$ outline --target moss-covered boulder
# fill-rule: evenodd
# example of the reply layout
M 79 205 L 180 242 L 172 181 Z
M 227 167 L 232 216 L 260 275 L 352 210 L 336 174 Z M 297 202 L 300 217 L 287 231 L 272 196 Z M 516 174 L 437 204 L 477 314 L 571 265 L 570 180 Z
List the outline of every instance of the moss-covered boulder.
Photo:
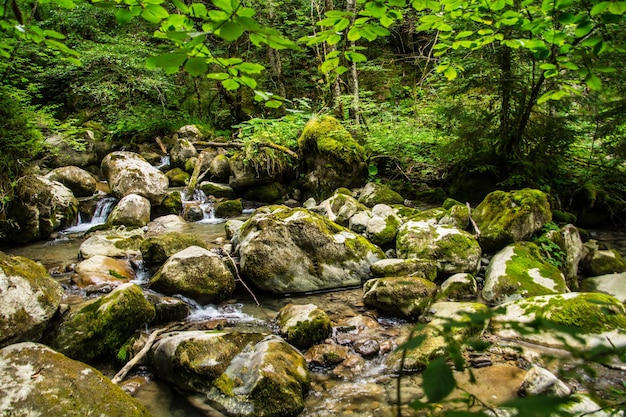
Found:
M 138 194 L 148 199 L 152 205 L 159 205 L 168 193 L 169 179 L 159 170 L 151 165 L 142 157 L 136 153 L 124 151 L 118 151 L 108 154 L 103 160 L 101 166 L 101 171 L 107 182 L 111 191 L 112 195 L 119 199 L 130 194 Z
M 269 204 L 282 202 L 284 200 L 285 190 L 281 184 L 277 182 L 273 182 L 265 185 L 261 185 L 247 189 L 244 194 L 244 198 L 247 200 L 252 201 Z
M 150 351 L 150 361 L 159 377 L 171 383 L 178 389 L 188 393 L 206 393 L 210 391 L 214 382 L 227 368 L 231 360 L 249 344 L 255 345 L 267 335 L 260 333 L 252 332 L 248 333 L 217 331 L 183 331 L 181 332 L 165 333 L 152 347 Z
M 401 219 L 396 214 L 393 208 L 385 204 L 376 204 L 371 211 L 371 216 L 367 223 L 366 231 L 366 236 L 375 244 L 382 247 L 395 247 L 395 241 L 398 230 L 402 223 Z
M 408 221 L 399 228 L 396 240 L 396 250 L 398 258 L 411 258 L 431 260 L 437 262 L 439 275 L 449 275 L 457 273 L 467 273 L 476 274 L 479 268 L 482 252 L 480 247 L 474 236 L 463 230 L 450 226 L 434 224 L 424 221 Z
M 344 192 L 339 188 L 332 196 L 321 202 L 318 206 L 311 209 L 318 213 L 343 226 L 349 226 L 354 215 L 363 212 L 369 212 L 368 208 L 362 204 L 349 193 Z
M 626 261 L 616 249 L 607 249 L 605 250 L 593 250 L 584 256 L 581 262 L 581 268 L 587 276 L 596 276 L 617 273 L 626 272 Z
M 151 205 L 148 199 L 137 194 L 129 194 L 121 199 L 109 215 L 107 219 L 107 224 L 111 226 L 125 226 L 129 228 L 134 228 L 146 226 L 150 222 L 151 212 Z
M 598 292 L 610 295 L 618 299 L 624 303 L 626 303 L 626 273 L 622 272 L 623 273 L 615 273 L 591 277 L 583 279 L 581 283 L 581 290 L 588 292 Z
M 148 287 L 167 295 L 181 294 L 197 301 L 202 304 L 221 302 L 230 296 L 235 289 L 235 278 L 220 256 L 204 248 L 197 246 L 191 246 L 171 256 L 161 267 L 151 279 Z
M 290 343 L 298 348 L 305 349 L 328 338 L 332 332 L 332 325 L 328 315 L 314 304 L 300 305 L 290 303 L 281 309 L 277 317 L 277 324 L 279 328 L 279 333 Z
M 49 345 L 64 354 L 72 358 L 83 361 L 88 361 L 104 355 L 113 355 L 135 331 L 153 320 L 155 316 L 154 306 L 146 300 L 140 287 L 130 282 L 119 286 L 110 293 L 102 297 L 74 307 L 70 313 L 66 315 L 54 327 L 46 337 Z
M 130 263 L 127 259 L 118 259 L 100 255 L 95 255 L 79 263 L 75 268 L 76 276 L 72 278 L 73 282 L 80 287 L 85 287 L 93 285 L 106 285 L 117 286 L 135 279 L 136 275 Z
M 368 281 L 364 284 L 364 291 L 363 300 L 365 305 L 390 315 L 415 319 L 419 318 L 425 311 L 432 301 L 437 291 L 437 285 L 425 278 L 406 276 L 392 277 L 372 279 Z
M 489 309 L 485 304 L 470 302 L 436 302 L 429 307 L 426 319 L 427 324 L 418 327 L 417 331 L 413 335 L 414 339 L 422 338 L 422 342 L 417 346 L 404 351 L 400 350 L 394 352 L 385 359 L 386 365 L 393 369 L 399 370 L 401 366 L 403 371 L 421 371 L 434 359 L 447 353 L 449 343 L 447 342 L 446 337 L 451 337 L 459 343 L 472 337 L 480 336 L 487 326 L 487 323 L 480 323 L 473 320 L 469 315 L 481 314 L 488 315 Z M 409 335 L 407 331 L 398 342 L 403 343 L 407 341 Z
M 14 197 L 9 204 L 6 212 L 7 218 L 11 218 L 12 222 L 1 222 L 0 227 L 0 238 L 4 234 L 7 240 L 18 242 L 27 242 L 40 239 L 47 239 L 55 231 L 70 227 L 78 215 L 78 201 L 69 189 L 59 182 L 51 180 L 45 177 L 34 175 L 28 175 L 18 179 L 14 189 Z
M 225 198 L 232 199 L 236 196 L 235 192 L 231 186 L 227 184 L 221 183 L 217 183 L 208 181 L 204 181 L 200 183 L 199 188 L 208 196 L 212 196 L 216 198 Z
M 182 187 L 186 185 L 190 179 L 191 175 L 182 169 L 177 167 L 168 171 L 167 170 L 166 175 L 169 181 L 171 187 Z
M 371 264 L 385 257 L 384 253 L 376 246 L 363 237 L 321 216 L 302 208 L 289 208 L 285 206 L 270 206 L 258 210 L 244 225 L 239 238 L 240 270 L 241 274 L 259 288 L 277 294 L 305 292 L 359 285 L 369 277 Z
M 81 168 L 74 166 L 58 167 L 46 175 L 49 180 L 59 182 L 71 190 L 75 197 L 88 197 L 93 195 L 96 191 L 97 182 L 93 175 Z
M 240 216 L 243 210 L 243 205 L 240 199 L 234 200 L 227 200 L 216 203 L 214 207 L 214 213 L 215 217 L 220 218 L 226 218 Z
M 441 284 L 440 291 L 438 295 L 438 300 L 459 301 L 476 300 L 478 293 L 478 288 L 476 280 L 472 274 L 462 273 L 452 275 Z
M 545 260 L 542 255 L 538 246 L 530 242 L 519 242 L 509 245 L 494 255 L 485 273 L 485 281 L 482 293 L 483 299 L 489 303 L 498 304 L 512 300 L 540 295 L 556 294 L 568 292 L 564 276 L 559 269 Z
M 79 258 L 86 259 L 96 255 L 106 256 L 116 258 L 126 257 L 133 258 L 141 256 L 140 246 L 144 240 L 144 232 L 140 229 L 127 230 L 123 229 L 111 229 L 113 230 L 102 231 L 94 233 L 81 244 L 78 253 Z
M 305 175 L 302 181 L 303 189 L 310 194 L 322 199 L 331 195 L 336 189 L 341 187 L 352 188 L 361 186 L 366 182 L 368 174 L 368 166 L 366 162 L 366 154 L 364 149 L 336 119 L 330 116 L 318 118 L 313 118 L 306 124 L 298 141 Z
M 369 207 L 373 207 L 378 204 L 382 204 L 391 205 L 404 203 L 404 198 L 398 193 L 386 185 L 380 183 L 368 182 L 363 188 L 359 197 L 359 202 Z
M 575 226 L 568 224 L 557 230 L 550 230 L 535 241 L 542 246 L 546 255 L 551 257 L 554 264 L 559 266 L 565 276 L 568 287 L 573 291 L 578 290 L 578 278 L 579 264 L 587 252 L 583 244 L 579 231 Z
M 198 246 L 207 249 L 206 243 L 200 238 L 190 233 L 172 232 L 168 232 L 145 239 L 141 244 L 140 248 L 145 266 L 152 268 L 158 267 L 166 261 L 170 256 L 191 246 Z
M 225 372 L 215 381 L 214 386 L 205 398 L 209 405 L 228 416 L 247 417 L 263 416 L 268 417 L 294 417 L 301 413 L 304 408 L 304 399 L 310 386 L 310 376 L 305 359 L 299 352 L 279 337 L 271 335 L 267 337 L 255 345 L 249 345 L 231 361 Z
M 412 259 L 400 259 L 395 258 L 391 259 L 383 259 L 371 265 L 371 272 L 374 277 L 412 276 L 425 278 L 431 281 L 435 280 L 437 276 L 437 264 L 435 260 Z
M 524 189 L 509 192 L 495 191 L 489 194 L 473 211 L 473 217 L 481 233 L 479 239 L 481 246 L 485 252 L 494 252 L 513 242 L 527 240 L 546 223 L 550 221 L 552 215 L 546 194 L 539 190 L 531 189 Z
M 38 341 L 49 322 L 58 310 L 63 294 L 63 289 L 48 273 L 42 265 L 24 257 L 8 255 L 0 251 L 0 347 L 23 341 Z
M 623 303 L 609 295 L 597 293 L 568 293 L 564 294 L 538 296 L 510 302 L 495 308 L 490 327 L 498 336 L 509 339 L 515 339 L 546 346 L 588 351 L 595 347 L 601 346 L 607 349 L 620 349 L 626 347 L 626 310 Z M 538 328 L 536 323 L 538 318 L 547 324 Z
M 317 344 L 306 350 L 304 356 L 308 364 L 316 366 L 330 367 L 338 365 L 346 359 L 350 353 L 350 349 L 348 347 L 332 343 L 323 343 L 321 344 Z
M 180 191 L 175 190 L 168 192 L 160 205 L 154 208 L 155 215 L 159 216 L 172 214 L 177 215 L 181 213 L 183 209 L 182 196 Z
M 230 163 L 228 157 L 224 154 L 217 154 L 211 161 L 209 165 L 209 176 L 212 181 L 228 181 L 231 173 Z
M 34 343 L 19 343 L 0 349 L 0 411 L 3 416 L 32 416 L 65 417 L 101 416 L 120 417 L 151 417 L 149 411 L 136 400 L 127 394 L 99 371 L 85 364 L 69 358 L 43 345 Z

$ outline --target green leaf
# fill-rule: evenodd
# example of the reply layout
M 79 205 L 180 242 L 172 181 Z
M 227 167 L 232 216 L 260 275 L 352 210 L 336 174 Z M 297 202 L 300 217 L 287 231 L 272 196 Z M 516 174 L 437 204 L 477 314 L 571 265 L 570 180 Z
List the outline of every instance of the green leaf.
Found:
M 205 76 L 209 79 L 218 80 L 225 80 L 231 77 L 228 74 L 224 73 L 210 73 Z
M 265 68 L 263 65 L 254 63 L 244 62 L 239 64 L 235 65 L 235 68 L 244 73 L 251 74 L 258 74 L 262 72 Z
M 594 28 L 594 26 L 592 22 L 587 20 L 587 21 L 582 22 L 577 25 L 575 31 L 575 36 L 579 38 L 581 38 L 589 34 Z
M 257 84 L 256 80 L 253 79 L 253 78 L 243 75 L 242 75 L 236 79 L 241 83 L 252 89 L 256 88 Z
M 449 82 L 457 77 L 457 71 L 454 67 L 450 66 L 444 71 L 444 75 L 447 79 Z
M 229 19 L 231 16 L 227 13 L 221 10 L 210 10 L 207 15 L 211 20 L 216 21 L 225 21 Z
M 456 383 L 453 374 L 444 357 L 441 357 L 431 361 L 424 371 L 423 376 L 423 382 L 422 386 L 428 401 L 432 403 L 441 401 L 443 399 L 454 390 Z
M 353 27 L 348 31 L 347 39 L 352 42 L 359 40 L 363 36 L 361 28 Z
M 201 3 L 192 3 L 189 7 L 191 17 L 195 17 L 202 18 L 207 16 L 207 9 L 205 5 Z
M 602 89 L 602 83 L 601 79 L 594 74 L 590 73 L 586 76 L 585 82 L 587 86 L 590 90 L 598 91 Z
M 216 34 L 227 41 L 231 42 L 239 38 L 244 32 L 244 28 L 236 23 L 229 21 L 227 21 L 220 27 Z
M 173 3 L 175 7 L 181 11 L 182 13 L 187 14 L 189 13 L 189 9 L 186 4 L 185 4 L 180 0 L 172 0 Z
M 233 13 L 233 8 L 230 0 L 211 0 L 214 5 L 214 6 L 225 11 L 229 14 Z
M 184 68 L 186 72 L 193 76 L 198 76 L 207 72 L 208 68 L 208 65 L 205 58 L 195 57 L 190 57 L 185 63 Z
M 590 16 L 595 16 L 602 13 L 608 9 L 612 4 L 612 2 L 604 1 L 606 2 L 600 2 L 593 6 L 590 12 Z
M 127 24 L 133 19 L 133 15 L 130 10 L 125 8 L 120 8 L 122 9 L 117 9 L 115 12 L 115 16 L 117 20 L 120 24 Z
M 184 63 L 187 58 L 187 54 L 173 53 L 169 53 L 151 57 L 146 60 L 146 65 L 147 69 L 163 68 L 167 74 L 171 74 L 177 72 Z
M 159 5 L 155 4 L 147 4 L 141 14 L 144 19 L 151 23 L 160 23 L 161 21 L 169 16 L 169 14 L 166 9 Z
M 611 3 L 609 7 L 609 11 L 613 14 L 623 16 L 626 12 L 626 2 L 622 1 L 616 1 Z
M 279 108 L 281 107 L 283 103 L 280 101 L 271 99 L 265 102 L 265 106 L 269 108 Z
M 238 82 L 231 78 L 222 81 L 222 84 L 225 89 L 229 91 L 234 91 L 240 88 L 240 84 Z
M 44 36 L 45 36 L 49 38 L 62 39 L 60 40 L 65 39 L 65 35 L 62 34 L 53 30 L 44 30 Z
M 367 57 L 363 54 L 357 52 L 347 51 L 345 54 L 346 59 L 351 62 L 357 62 L 355 63 L 361 62 L 365 62 L 367 61 Z

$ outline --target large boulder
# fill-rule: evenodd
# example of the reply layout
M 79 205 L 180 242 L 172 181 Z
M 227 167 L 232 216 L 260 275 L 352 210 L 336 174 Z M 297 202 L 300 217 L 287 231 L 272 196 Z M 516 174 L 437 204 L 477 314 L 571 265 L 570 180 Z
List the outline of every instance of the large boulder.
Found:
M 76 276 L 72 278 L 73 282 L 80 287 L 84 287 L 94 285 L 106 285 L 114 287 L 127 282 L 135 278 L 135 272 L 128 259 L 120 259 L 99 255 L 95 255 L 79 263 L 75 268 Z
M 267 337 L 255 345 L 247 345 L 242 352 L 232 359 L 229 365 L 222 375 L 216 380 L 212 389 L 205 397 L 209 404 L 227 416 L 248 417 L 262 416 L 267 417 L 294 417 L 301 413 L 304 408 L 304 398 L 310 386 L 310 376 L 305 359 L 297 350 L 280 338 L 272 335 Z
M 151 348 L 151 362 L 160 378 L 171 383 L 180 390 L 187 393 L 207 393 L 212 387 L 214 382 L 227 368 L 231 360 L 249 344 L 255 345 L 267 335 L 253 332 L 248 333 L 217 331 L 183 331 L 181 332 L 165 333 Z
M 115 197 L 120 199 L 129 194 L 138 194 L 148 199 L 152 205 L 160 205 L 167 194 L 167 189 L 169 185 L 168 178 L 160 171 L 151 165 L 142 157 L 136 153 L 124 151 L 117 151 L 109 154 L 103 159 L 101 166 L 102 173 L 106 180 L 110 188 L 111 192 Z
M 207 249 L 206 243 L 200 238 L 192 234 L 172 231 L 145 239 L 141 244 L 140 248 L 145 266 L 151 268 L 157 268 L 163 264 L 169 257 L 191 246 L 198 246 Z
M 28 175 L 18 179 L 14 191 L 14 198 L 8 206 L 7 216 L 15 221 L 4 224 L 6 228 L 4 232 L 8 239 L 17 242 L 26 242 L 39 239 L 47 239 L 55 231 L 71 226 L 78 214 L 78 201 L 69 189 L 59 182 L 51 180 L 45 177 L 34 175 Z M 0 230 L 0 236 L 4 230 Z
M 47 137 L 45 141 L 47 146 L 50 150 L 49 154 L 50 158 L 46 164 L 51 167 L 57 167 L 76 166 L 85 169 L 91 166 L 98 166 L 104 155 L 111 151 L 112 145 L 111 141 L 97 140 L 92 130 L 87 130 L 87 132 L 84 149 L 78 149 L 71 143 L 72 141 L 57 135 Z
M 370 277 L 370 265 L 385 257 L 382 251 L 363 237 L 321 216 L 302 208 L 291 209 L 285 206 L 273 206 L 257 210 L 256 214 L 246 221 L 239 238 L 240 270 L 241 274 L 259 288 L 277 294 L 305 292 L 359 285 Z
M 87 197 L 91 196 L 95 193 L 97 185 L 96 179 L 88 172 L 76 166 L 68 166 L 64 167 L 60 167 L 53 170 L 45 177 L 51 180 L 59 182 L 71 190 L 75 197 Z
M 190 141 L 185 138 L 179 138 L 175 143 L 170 152 L 170 158 L 172 167 L 184 168 L 187 161 L 191 158 L 197 157 L 198 153 L 194 145 Z
M 527 240 L 546 223 L 550 221 L 552 215 L 546 194 L 539 190 L 529 189 L 508 192 L 496 191 L 489 194 L 473 211 L 473 217 L 481 233 L 479 239 L 481 246 L 485 252 L 494 252 L 513 242 Z
M 204 304 L 221 302 L 228 298 L 235 289 L 235 278 L 220 256 L 204 248 L 197 246 L 191 246 L 171 256 L 162 266 L 152 278 L 149 283 L 150 288 L 168 295 L 182 294 Z
M 626 345 L 626 336 L 623 330 L 626 326 L 626 309 L 623 303 L 611 296 L 598 293 L 567 293 L 565 294 L 537 296 L 502 304 L 495 309 L 491 322 L 491 327 L 495 334 L 503 338 L 524 341 L 540 345 L 579 351 L 589 351 L 600 346 L 606 349 L 623 349 Z M 537 320 L 547 324 L 537 327 Z
M 434 224 L 426 221 L 408 221 L 399 228 L 396 238 L 396 251 L 399 258 L 412 258 L 432 260 L 438 263 L 438 275 L 451 275 L 457 273 L 467 273 L 476 274 L 480 265 L 482 250 L 474 237 L 467 232 L 451 226 Z
M 151 210 L 151 205 L 148 199 L 138 194 L 129 194 L 121 199 L 109 215 L 106 223 L 112 226 L 141 227 L 145 226 L 150 222 Z
M 58 309 L 63 295 L 63 289 L 48 273 L 42 265 L 26 258 L 17 256 L 13 257 L 0 252 L 0 347 L 23 341 L 37 341 Z
M 354 215 L 360 212 L 369 212 L 368 208 L 362 204 L 344 189 L 339 189 L 330 197 L 321 202 L 318 206 L 310 208 L 311 210 L 321 214 L 333 221 L 343 226 L 349 226 L 350 221 Z M 359 230 L 358 234 L 364 230 Z
M 119 286 L 112 292 L 102 297 L 74 307 L 70 313 L 65 315 L 46 337 L 49 345 L 64 354 L 72 358 L 83 361 L 88 361 L 104 355 L 114 355 L 129 337 L 139 328 L 155 318 L 155 307 L 146 300 L 140 287 L 130 282 Z
M 624 303 L 626 303 L 626 272 L 615 273 L 586 278 L 581 281 L 581 290 L 588 292 L 598 292 L 610 295 L 618 299 Z
M 593 250 L 587 253 L 583 258 L 581 264 L 581 269 L 589 276 L 596 276 L 617 273 L 626 272 L 626 261 L 616 249 L 606 249 L 604 250 Z
M 118 417 L 150 417 L 150 412 L 136 400 L 127 394 L 99 371 L 92 367 L 67 357 L 44 345 L 33 343 L 19 343 L 0 349 L 0 415 L 5 416 L 32 416 L 65 417 L 103 416 Z
M 366 306 L 374 308 L 386 314 L 414 319 L 419 318 L 425 311 L 432 301 L 437 291 L 437 285 L 430 281 L 424 278 L 407 276 L 395 277 L 379 278 L 370 280 L 365 283 L 363 300 Z
M 555 266 L 547 262 L 542 256 L 538 246 L 530 242 L 518 242 L 509 245 L 494 255 L 485 273 L 485 281 L 482 293 L 483 299 L 490 303 L 497 304 L 516 299 L 540 295 L 557 294 L 569 291 L 566 285 L 565 278 L 561 271 Z
M 371 218 L 368 220 L 366 228 L 366 236 L 374 243 L 382 247 L 391 246 L 395 246 L 395 241 L 398 230 L 402 222 L 400 218 L 396 214 L 394 209 L 385 204 L 377 204 L 372 209 L 371 214 Z
M 335 189 L 342 187 L 351 188 L 362 186 L 367 179 L 368 169 L 365 150 L 336 119 L 330 116 L 325 116 L 320 118 L 313 118 L 306 124 L 298 141 L 301 155 L 304 155 L 303 165 L 305 174 L 303 180 L 303 188 L 311 194 L 321 198 L 325 198 L 331 195 Z
M 392 258 L 381 260 L 371 265 L 371 272 L 374 277 L 412 276 L 415 276 L 425 278 L 431 281 L 435 280 L 437 276 L 437 264 L 434 260 L 412 259 L 403 259 Z

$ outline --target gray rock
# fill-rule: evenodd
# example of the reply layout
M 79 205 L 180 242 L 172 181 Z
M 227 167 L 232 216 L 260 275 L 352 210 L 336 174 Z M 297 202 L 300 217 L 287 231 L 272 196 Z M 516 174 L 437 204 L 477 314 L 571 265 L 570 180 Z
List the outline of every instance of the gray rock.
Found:
M 359 197 L 359 202 L 369 207 L 373 207 L 378 204 L 383 204 L 387 205 L 400 204 L 404 204 L 404 199 L 401 195 L 384 184 L 369 182 L 363 188 Z
M 437 296 L 452 301 L 475 300 L 478 294 L 478 288 L 476 280 L 471 274 L 463 273 L 455 274 L 446 279 L 441 285 L 440 292 Z
M 593 277 L 583 279 L 581 285 L 581 291 L 598 292 L 610 295 L 618 299 L 624 303 L 626 303 L 626 273 L 615 273 L 613 274 L 609 274 Z
M 533 366 L 528 371 L 522 384 L 519 389 L 519 393 L 525 396 L 538 396 L 542 395 L 560 397 L 566 397 L 571 394 L 571 390 L 567 385 L 546 369 L 538 366 Z
M 172 167 L 184 168 L 187 161 L 191 158 L 197 157 L 198 153 L 194 145 L 188 140 L 184 138 L 179 138 L 175 143 L 170 152 L 170 155 Z
M 109 256 L 107 257 L 119 258 L 123 257 L 134 258 L 141 256 L 140 246 L 144 239 L 144 232 L 140 229 L 127 230 L 117 229 L 94 233 L 80 245 L 78 254 L 79 258 L 86 259 L 96 255 Z
M 314 304 L 300 305 L 290 303 L 281 309 L 277 317 L 277 323 L 279 327 L 279 332 L 281 336 L 285 337 L 288 342 L 299 348 L 304 349 L 309 347 L 316 343 L 321 342 L 330 336 L 332 332 L 332 326 L 329 318 L 324 311 L 320 309 Z
M 437 286 L 432 282 L 424 278 L 404 276 L 405 277 L 393 277 L 372 279 L 366 282 L 364 286 L 364 293 L 363 298 L 365 305 L 376 309 L 387 314 L 415 319 L 419 318 L 431 303 L 437 291 Z
M 138 194 L 129 194 L 121 199 L 109 215 L 107 219 L 107 224 L 114 226 L 125 226 L 130 228 L 146 226 L 150 221 L 151 209 L 151 205 L 148 199 Z
M 435 260 L 412 259 L 405 259 L 391 258 L 381 260 L 371 265 L 370 269 L 373 276 L 378 277 L 409 276 L 413 276 L 425 278 L 431 281 L 435 280 L 437 276 L 437 264 Z
M 97 185 L 96 179 L 88 172 L 76 166 L 67 166 L 54 169 L 45 177 L 51 180 L 59 182 L 71 190 L 75 197 L 86 197 L 91 196 L 95 193 Z

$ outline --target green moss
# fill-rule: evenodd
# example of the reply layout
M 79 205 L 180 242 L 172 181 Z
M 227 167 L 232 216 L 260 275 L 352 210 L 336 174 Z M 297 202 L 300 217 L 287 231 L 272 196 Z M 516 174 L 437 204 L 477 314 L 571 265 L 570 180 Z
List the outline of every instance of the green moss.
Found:
M 229 377 L 226 373 L 222 373 L 214 382 L 214 386 L 223 394 L 230 397 L 234 396 L 233 389 L 241 384 L 236 384 L 234 380 Z
M 150 267 L 161 264 L 167 260 L 172 255 L 191 246 L 198 246 L 207 249 L 207 244 L 201 239 L 193 234 L 174 232 L 170 232 L 158 236 L 146 239 L 141 242 L 140 249 L 146 266 Z
M 303 151 L 313 148 L 317 149 L 320 153 L 332 156 L 343 163 L 361 163 L 364 161 L 365 151 L 363 147 L 355 141 L 346 129 L 340 124 L 338 120 L 330 116 L 325 116 L 318 119 L 313 119 L 306 124 L 302 134 L 298 141 L 299 148 Z
M 178 191 L 173 191 L 175 192 L 168 193 L 162 202 L 160 206 L 164 211 L 165 213 L 170 214 L 178 214 L 182 211 L 183 207 L 182 200 L 182 194 Z
M 555 297 L 545 306 L 540 308 L 536 315 L 546 318 L 552 322 L 559 325 L 575 328 L 579 333 L 588 334 L 596 334 L 617 329 L 622 329 L 626 328 L 626 311 L 623 304 L 613 297 L 605 294 L 597 293 L 581 293 L 577 296 L 571 298 Z
M 450 210 L 453 206 L 460 205 L 465 206 L 465 205 L 458 201 L 452 198 L 446 198 L 442 205 L 442 208 L 446 210 Z
M 244 197 L 247 200 L 260 202 L 267 203 L 273 203 L 280 202 L 283 198 L 284 192 L 280 184 L 276 183 L 270 183 L 272 184 L 263 185 L 254 187 L 246 191 Z
M 324 314 L 317 314 L 309 320 L 296 322 L 298 323 L 289 329 L 287 336 L 288 341 L 298 347 L 305 348 L 322 341 L 329 337 L 332 332 L 332 326 L 328 317 Z
M 215 205 L 214 212 L 216 217 L 221 218 L 235 217 L 241 215 L 243 209 L 243 205 L 240 199 L 235 200 L 229 200 L 220 202 Z
M 575 224 L 577 220 L 577 216 L 573 213 L 568 212 L 560 210 L 552 210 L 552 218 L 554 222 L 562 224 Z

